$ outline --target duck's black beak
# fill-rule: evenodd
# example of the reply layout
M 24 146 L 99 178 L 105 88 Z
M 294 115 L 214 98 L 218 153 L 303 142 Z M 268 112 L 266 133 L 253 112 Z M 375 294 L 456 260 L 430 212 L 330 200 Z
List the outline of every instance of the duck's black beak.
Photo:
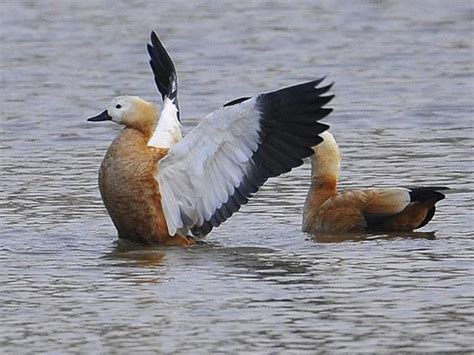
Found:
M 87 121 L 97 122 L 100 121 L 112 120 L 112 119 L 111 115 L 110 117 L 107 110 L 105 110 L 98 115 L 93 117 L 88 118 Z

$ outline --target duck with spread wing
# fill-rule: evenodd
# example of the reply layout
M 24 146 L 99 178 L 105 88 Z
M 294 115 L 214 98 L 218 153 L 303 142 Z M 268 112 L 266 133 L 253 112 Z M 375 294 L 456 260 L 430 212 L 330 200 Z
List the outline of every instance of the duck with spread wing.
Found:
M 226 220 L 251 198 L 268 179 L 287 172 L 303 163 L 303 159 L 313 154 L 312 146 L 321 141 L 319 135 L 329 127 L 319 121 L 331 113 L 332 109 L 324 107 L 334 96 L 327 94 L 332 85 L 320 86 L 323 78 L 270 92 L 233 100 L 206 116 L 189 134 L 182 138 L 177 92 L 178 88 L 175 66 L 156 34 L 152 32 L 148 50 L 155 81 L 163 101 L 161 110 L 154 104 L 134 96 L 120 96 L 115 98 L 107 109 L 97 116 L 89 118 L 88 121 L 111 121 L 126 126 L 109 147 L 99 170 L 99 187 L 104 204 L 118 232 L 119 237 L 149 244 L 174 245 L 191 245 L 196 243 L 196 237 L 203 237 Z

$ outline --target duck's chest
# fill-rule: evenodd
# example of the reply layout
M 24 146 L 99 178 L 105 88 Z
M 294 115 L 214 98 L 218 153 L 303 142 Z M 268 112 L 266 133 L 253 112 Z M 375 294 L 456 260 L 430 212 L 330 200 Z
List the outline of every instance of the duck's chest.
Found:
M 104 200 L 107 198 L 118 198 L 139 199 L 145 194 L 154 193 L 158 191 L 158 186 L 155 177 L 158 167 L 158 162 L 162 155 L 154 148 L 147 146 L 147 140 L 142 136 L 128 132 L 124 132 L 111 144 L 102 162 L 99 172 L 99 187 Z

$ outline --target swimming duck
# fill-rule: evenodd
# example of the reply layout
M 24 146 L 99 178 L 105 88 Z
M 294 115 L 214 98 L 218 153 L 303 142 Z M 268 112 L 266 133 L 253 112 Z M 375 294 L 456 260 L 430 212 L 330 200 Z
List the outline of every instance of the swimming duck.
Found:
M 147 47 L 156 85 L 162 97 L 163 103 L 161 110 L 154 104 L 134 96 L 121 96 L 114 98 L 106 110 L 87 121 L 111 121 L 126 126 L 109 147 L 99 170 L 99 188 L 105 206 L 118 232 L 118 237 L 149 244 L 174 245 L 191 245 L 196 243 L 195 239 L 203 237 L 226 220 L 251 198 L 268 178 L 280 175 L 303 163 L 303 159 L 313 154 L 311 147 L 321 141 L 318 135 L 330 127 L 318 121 L 330 114 L 332 109 L 323 107 L 332 99 L 334 95 L 325 95 L 333 85 L 319 86 L 324 78 L 250 97 L 245 97 L 230 101 L 204 118 L 189 134 L 182 138 L 177 92 L 178 88 L 175 66 L 166 50 L 154 32 Z
M 402 231 L 411 231 L 424 226 L 431 220 L 435 212 L 437 202 L 445 198 L 444 194 L 439 191 L 448 189 L 444 187 L 427 187 L 405 188 L 400 187 L 388 188 L 376 188 L 338 192 L 337 187 L 341 157 L 339 148 L 332 134 L 327 131 L 320 135 L 323 140 L 321 144 L 313 147 L 315 153 L 311 158 L 312 171 L 311 176 L 311 186 L 306 198 L 303 216 L 303 231 L 314 234 L 321 232 L 337 233 L 367 231 L 385 231 L 389 232 Z

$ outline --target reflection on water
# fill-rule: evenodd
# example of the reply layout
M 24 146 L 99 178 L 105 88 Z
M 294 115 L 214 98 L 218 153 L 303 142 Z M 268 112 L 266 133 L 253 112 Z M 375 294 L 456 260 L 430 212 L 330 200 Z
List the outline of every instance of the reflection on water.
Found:
M 414 231 L 412 232 L 402 232 L 381 234 L 361 233 L 349 233 L 339 234 L 321 233 L 316 235 L 312 235 L 312 240 L 322 243 L 339 243 L 349 241 L 356 241 L 383 240 L 387 240 L 401 238 L 415 239 L 420 238 L 431 240 L 435 240 L 435 232 L 418 232 Z
M 303 2 L 239 2 L 176 1 L 155 3 L 136 0 L 114 4 L 113 9 L 99 1 L 57 2 L 46 0 L 39 3 L 32 1 L 5 1 L 1 2 L 0 91 L 2 99 L 0 126 L 0 261 L 3 267 L 0 276 L 0 345 L 3 353 L 104 353 L 127 352 L 209 353 L 352 352 L 456 352 L 474 349 L 472 306 L 473 243 L 472 104 L 473 88 L 472 5 L 465 1 L 404 3 L 385 1 L 363 1 L 335 7 L 333 1 Z M 232 99 L 328 74 L 328 80 L 335 80 L 334 112 L 327 120 L 343 151 L 341 189 L 386 186 L 446 185 L 454 191 L 439 203 L 436 215 L 429 225 L 414 233 L 309 236 L 301 232 L 301 216 L 310 176 L 309 163 L 282 177 L 270 180 L 250 203 L 210 235 L 205 244 L 189 248 L 148 248 L 117 240 L 115 230 L 102 205 L 97 186 L 97 170 L 108 145 L 121 129 L 116 124 L 88 125 L 84 119 L 104 107 L 113 95 L 130 94 L 159 101 L 144 48 L 151 29 L 156 30 L 175 59 L 180 81 L 180 102 L 185 133 L 211 110 Z
M 112 259 L 116 259 L 121 261 L 130 261 L 130 266 L 149 267 L 156 267 L 163 266 L 165 262 L 165 255 L 162 250 L 157 250 L 153 248 L 145 248 L 144 246 L 136 245 L 130 246 L 128 241 L 126 242 L 121 240 L 120 245 L 116 247 L 114 251 L 106 255 L 106 257 Z M 123 262 L 119 265 L 124 266 Z M 126 245 L 122 245 L 125 243 Z

